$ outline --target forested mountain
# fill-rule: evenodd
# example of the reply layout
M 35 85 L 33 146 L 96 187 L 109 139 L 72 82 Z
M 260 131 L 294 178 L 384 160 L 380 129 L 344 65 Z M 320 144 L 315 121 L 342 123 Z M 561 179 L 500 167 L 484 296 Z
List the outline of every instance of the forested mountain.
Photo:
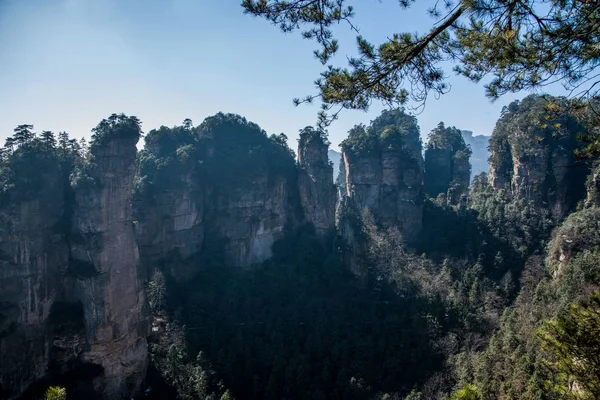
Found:
M 476 174 L 469 188 L 471 151 L 460 130 L 440 123 L 423 146 L 417 119 L 400 109 L 385 111 L 368 125 L 355 125 L 342 143 L 340 174 L 334 182 L 327 132 L 309 127 L 301 129 L 297 152 L 288 147 L 286 135 L 271 135 L 239 115 L 218 113 L 195 126 L 189 119 L 179 126 L 155 128 L 144 135 L 138 118 L 115 114 L 99 123 L 89 144 L 45 131 L 37 135 L 30 124 L 18 126 L 1 151 L 0 168 L 0 399 L 39 399 L 51 384 L 66 387 L 68 399 L 168 398 L 191 399 L 527 399 L 593 399 L 599 396 L 600 279 L 600 167 L 592 160 L 575 156 L 585 145 L 577 140 L 587 131 L 579 115 L 553 113 L 542 96 L 530 96 L 506 106 L 490 140 L 490 173 Z M 144 148 L 137 152 L 136 143 L 143 136 Z

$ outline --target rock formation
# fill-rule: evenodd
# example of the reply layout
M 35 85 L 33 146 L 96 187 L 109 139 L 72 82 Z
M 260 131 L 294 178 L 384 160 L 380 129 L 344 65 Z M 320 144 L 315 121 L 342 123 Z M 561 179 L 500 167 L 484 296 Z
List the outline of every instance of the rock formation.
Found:
M 138 262 L 138 251 L 134 236 L 130 202 L 135 171 L 136 146 L 140 133 L 138 119 L 114 115 L 97 127 L 89 159 L 85 162 L 66 135 L 61 138 L 59 146 L 55 147 L 50 136 L 44 141 L 35 138 L 22 144 L 10 157 L 7 165 L 12 171 L 12 181 L 5 182 L 11 189 L 0 197 L 0 286 L 3 290 L 0 305 L 0 397 L 10 399 L 20 397 L 37 398 L 49 383 L 64 379 L 79 383 L 75 395 L 86 396 L 86 390 L 92 390 L 106 399 L 130 396 L 138 390 L 146 373 L 148 313 Z M 73 177 L 70 185 L 69 174 Z
M 597 163 L 594 169 L 589 176 L 587 184 L 587 196 L 583 208 L 567 216 L 563 222 L 556 230 L 548 246 L 547 264 L 554 277 L 557 278 L 568 270 L 569 262 L 579 257 L 584 259 L 578 262 L 585 265 L 589 262 L 585 254 L 586 252 L 593 253 L 595 249 L 600 249 L 600 241 L 597 233 L 600 232 L 600 167 Z
M 61 273 L 67 268 L 69 255 L 64 235 L 58 228 L 64 216 L 65 202 L 61 170 L 54 164 L 55 168 L 34 172 L 41 175 L 41 182 L 30 195 L 20 196 L 16 192 L 21 187 L 16 187 L 12 194 L 1 200 L 0 217 L 0 398 L 14 398 L 26 389 L 28 385 L 44 376 L 49 365 L 49 351 L 52 347 L 53 329 L 50 318 L 52 306 L 63 294 Z M 24 152 L 25 148 L 16 151 Z M 22 174 L 27 172 L 15 171 Z
M 429 136 L 429 140 L 425 152 L 425 164 L 424 185 L 427 195 L 434 198 L 441 194 L 447 195 L 448 204 L 458 204 L 462 196 L 466 195 L 469 187 L 471 167 L 469 161 L 471 151 L 466 145 L 459 130 L 453 127 L 445 127 L 443 123 L 440 123 L 437 128 L 432 131 Z
M 103 374 L 95 380 L 95 389 L 107 398 L 120 398 L 133 395 L 140 387 L 145 375 L 148 360 L 146 338 L 149 328 L 149 316 L 143 284 L 139 270 L 139 258 L 132 218 L 131 199 L 135 174 L 136 145 L 140 133 L 133 128 L 121 126 L 125 123 L 121 121 L 108 132 L 102 142 L 93 146 L 91 151 L 92 163 L 88 173 L 93 182 L 76 188 L 76 204 L 73 219 L 73 238 L 71 245 L 71 273 L 74 277 L 73 284 L 73 297 L 82 303 L 86 335 L 90 347 L 81 355 L 87 362 L 102 366 Z
M 298 161 L 300 168 L 298 179 L 300 198 L 306 219 L 314 225 L 318 233 L 322 234 L 331 233 L 335 226 L 335 214 L 336 190 L 333 181 L 333 168 L 328 159 L 328 143 L 324 134 L 309 127 L 300 132 L 298 152 Z
M 384 227 L 397 226 L 402 234 L 406 243 L 412 244 L 417 241 L 422 228 L 423 178 L 423 162 L 418 128 L 415 118 L 397 110 L 395 111 L 386 111 L 371 123 L 368 129 L 363 126 L 357 126 L 350 131 L 349 136 L 342 144 L 344 169 L 346 176 L 346 194 L 352 201 L 358 210 L 371 212 L 376 223 Z
M 547 207 L 555 219 L 560 220 L 576 207 L 577 202 L 585 197 L 585 180 L 590 170 L 585 164 L 577 162 L 573 151 L 582 145 L 577 140 L 577 135 L 584 131 L 574 118 L 567 114 L 556 117 L 544 108 L 550 100 L 540 96 L 531 95 L 520 101 L 515 101 L 505 108 L 490 140 L 490 182 L 494 188 L 508 190 L 514 198 L 530 201 L 537 205 Z
M 141 188 L 136 201 L 137 232 L 142 258 L 154 265 L 173 256 L 181 261 L 219 251 L 224 256 L 224 264 L 243 267 L 263 262 L 271 257 L 273 244 L 284 236 L 286 229 L 293 229 L 305 222 L 312 223 L 320 234 L 334 229 L 335 197 L 332 169 L 327 158 L 327 145 L 319 135 L 319 140 L 306 138 L 299 145 L 299 168 L 295 163 L 291 150 L 287 146 L 285 136 L 268 136 L 257 125 L 231 114 L 218 114 L 206 119 L 199 127 L 186 130 L 182 127 L 164 128 L 150 132 L 146 138 L 146 147 L 141 156 L 140 178 Z M 171 270 L 172 275 L 182 279 L 198 272 L 198 267 L 179 262 Z M 163 171 L 168 171 L 169 175 L 162 175 Z

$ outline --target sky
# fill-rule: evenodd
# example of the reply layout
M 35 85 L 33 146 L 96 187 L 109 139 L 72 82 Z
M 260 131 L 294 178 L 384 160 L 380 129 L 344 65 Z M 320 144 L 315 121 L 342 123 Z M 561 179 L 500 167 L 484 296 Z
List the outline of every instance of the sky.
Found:
M 324 68 L 313 55 L 316 43 L 301 38 L 300 32 L 285 34 L 264 20 L 243 13 L 239 0 L 0 0 L 0 140 L 4 140 L 18 124 L 32 124 L 36 130 L 68 131 L 75 138 L 89 137 L 91 129 L 104 117 L 120 112 L 140 118 L 145 132 L 162 125 L 173 126 L 190 117 L 196 126 L 205 118 L 220 111 L 239 114 L 256 123 L 269 133 L 285 133 L 290 139 L 289 145 L 296 148 L 299 129 L 315 123 L 319 105 L 294 107 L 291 99 L 315 93 L 313 82 Z M 510 94 L 493 103 L 485 97 L 484 87 L 454 76 L 448 68 L 452 90 L 438 99 L 430 98 L 422 112 L 417 116 L 423 138 L 440 122 L 479 134 L 490 135 L 503 106 L 528 94 Z M 433 22 L 423 8 L 402 11 L 395 0 L 363 0 L 355 3 L 356 15 L 355 24 L 366 39 L 378 44 L 395 32 L 424 32 Z M 346 111 L 328 128 L 332 148 L 336 149 L 351 127 L 358 123 L 368 124 L 384 108 L 375 102 L 369 111 Z M 347 56 L 356 54 L 355 34 L 344 24 L 334 29 L 341 48 L 333 63 L 342 66 Z

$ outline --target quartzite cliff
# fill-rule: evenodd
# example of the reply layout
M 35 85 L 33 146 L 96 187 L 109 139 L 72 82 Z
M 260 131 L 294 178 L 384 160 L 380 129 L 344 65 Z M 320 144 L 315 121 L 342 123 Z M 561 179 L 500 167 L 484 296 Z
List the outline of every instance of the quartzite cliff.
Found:
M 278 242 L 291 232 L 310 227 L 323 244 L 337 243 L 343 265 L 357 275 L 365 275 L 364 257 L 367 250 L 362 224 L 367 221 L 380 228 L 396 228 L 409 248 L 421 241 L 425 208 L 445 195 L 446 203 L 435 205 L 456 210 L 469 189 L 470 153 L 458 129 L 442 126 L 431 133 L 424 158 L 417 120 L 400 110 L 386 111 L 367 126 L 355 126 L 343 144 L 337 198 L 326 133 L 310 128 L 301 129 L 296 161 L 284 134 L 268 136 L 261 128 L 237 115 L 218 113 L 195 127 L 187 119 L 182 126 L 155 129 L 146 134 L 144 150 L 135 149 L 141 134 L 138 118 L 116 114 L 98 124 L 88 151 L 63 134 L 57 142 L 49 133 L 37 138 L 23 125 L 2 153 L 0 217 L 0 398 L 37 397 L 49 383 L 70 382 L 70 389 L 83 396 L 94 393 L 105 399 L 126 398 L 141 390 L 148 363 L 148 337 L 151 317 L 144 286 L 154 270 L 159 270 L 179 285 L 201 276 L 206 266 L 252 267 L 270 259 Z M 573 154 L 578 126 L 572 121 L 561 121 L 571 130 L 561 139 L 545 128 L 537 128 L 527 117 L 540 99 L 533 97 L 507 107 L 491 139 L 490 191 L 549 207 L 556 219 L 564 217 L 584 195 L 587 167 L 578 167 Z M 597 173 L 588 181 L 588 205 L 597 204 Z

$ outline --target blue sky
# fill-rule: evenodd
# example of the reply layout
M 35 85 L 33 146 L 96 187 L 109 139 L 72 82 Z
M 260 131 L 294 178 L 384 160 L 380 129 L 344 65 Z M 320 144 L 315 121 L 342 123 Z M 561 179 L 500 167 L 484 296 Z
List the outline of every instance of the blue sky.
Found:
M 284 34 L 263 20 L 244 14 L 238 0 L 0 0 L 0 140 L 4 140 L 17 124 L 32 123 L 36 130 L 67 131 L 77 138 L 85 137 L 100 120 L 114 112 L 136 115 L 142 120 L 144 132 L 162 125 L 173 126 L 189 116 L 197 125 L 206 117 L 220 111 L 237 113 L 258 124 L 269 133 L 286 133 L 290 138 L 290 145 L 295 148 L 298 129 L 315 123 L 318 105 L 293 107 L 292 98 L 314 93 L 313 82 L 323 67 L 312 55 L 316 43 L 301 39 L 300 33 Z M 509 95 L 492 104 L 484 95 L 483 87 L 453 76 L 451 92 L 437 100 L 431 98 L 418 118 L 423 137 L 441 121 L 480 134 L 490 134 L 504 104 L 528 94 Z M 363 0 L 356 3 L 356 24 L 367 39 L 378 43 L 394 32 L 423 32 L 432 22 L 423 9 L 400 10 L 395 0 Z M 371 121 L 383 108 L 375 103 L 369 112 L 347 111 L 328 129 L 334 149 L 354 124 Z M 354 33 L 341 24 L 335 31 L 341 43 L 340 52 L 334 61 L 340 63 L 355 52 Z

